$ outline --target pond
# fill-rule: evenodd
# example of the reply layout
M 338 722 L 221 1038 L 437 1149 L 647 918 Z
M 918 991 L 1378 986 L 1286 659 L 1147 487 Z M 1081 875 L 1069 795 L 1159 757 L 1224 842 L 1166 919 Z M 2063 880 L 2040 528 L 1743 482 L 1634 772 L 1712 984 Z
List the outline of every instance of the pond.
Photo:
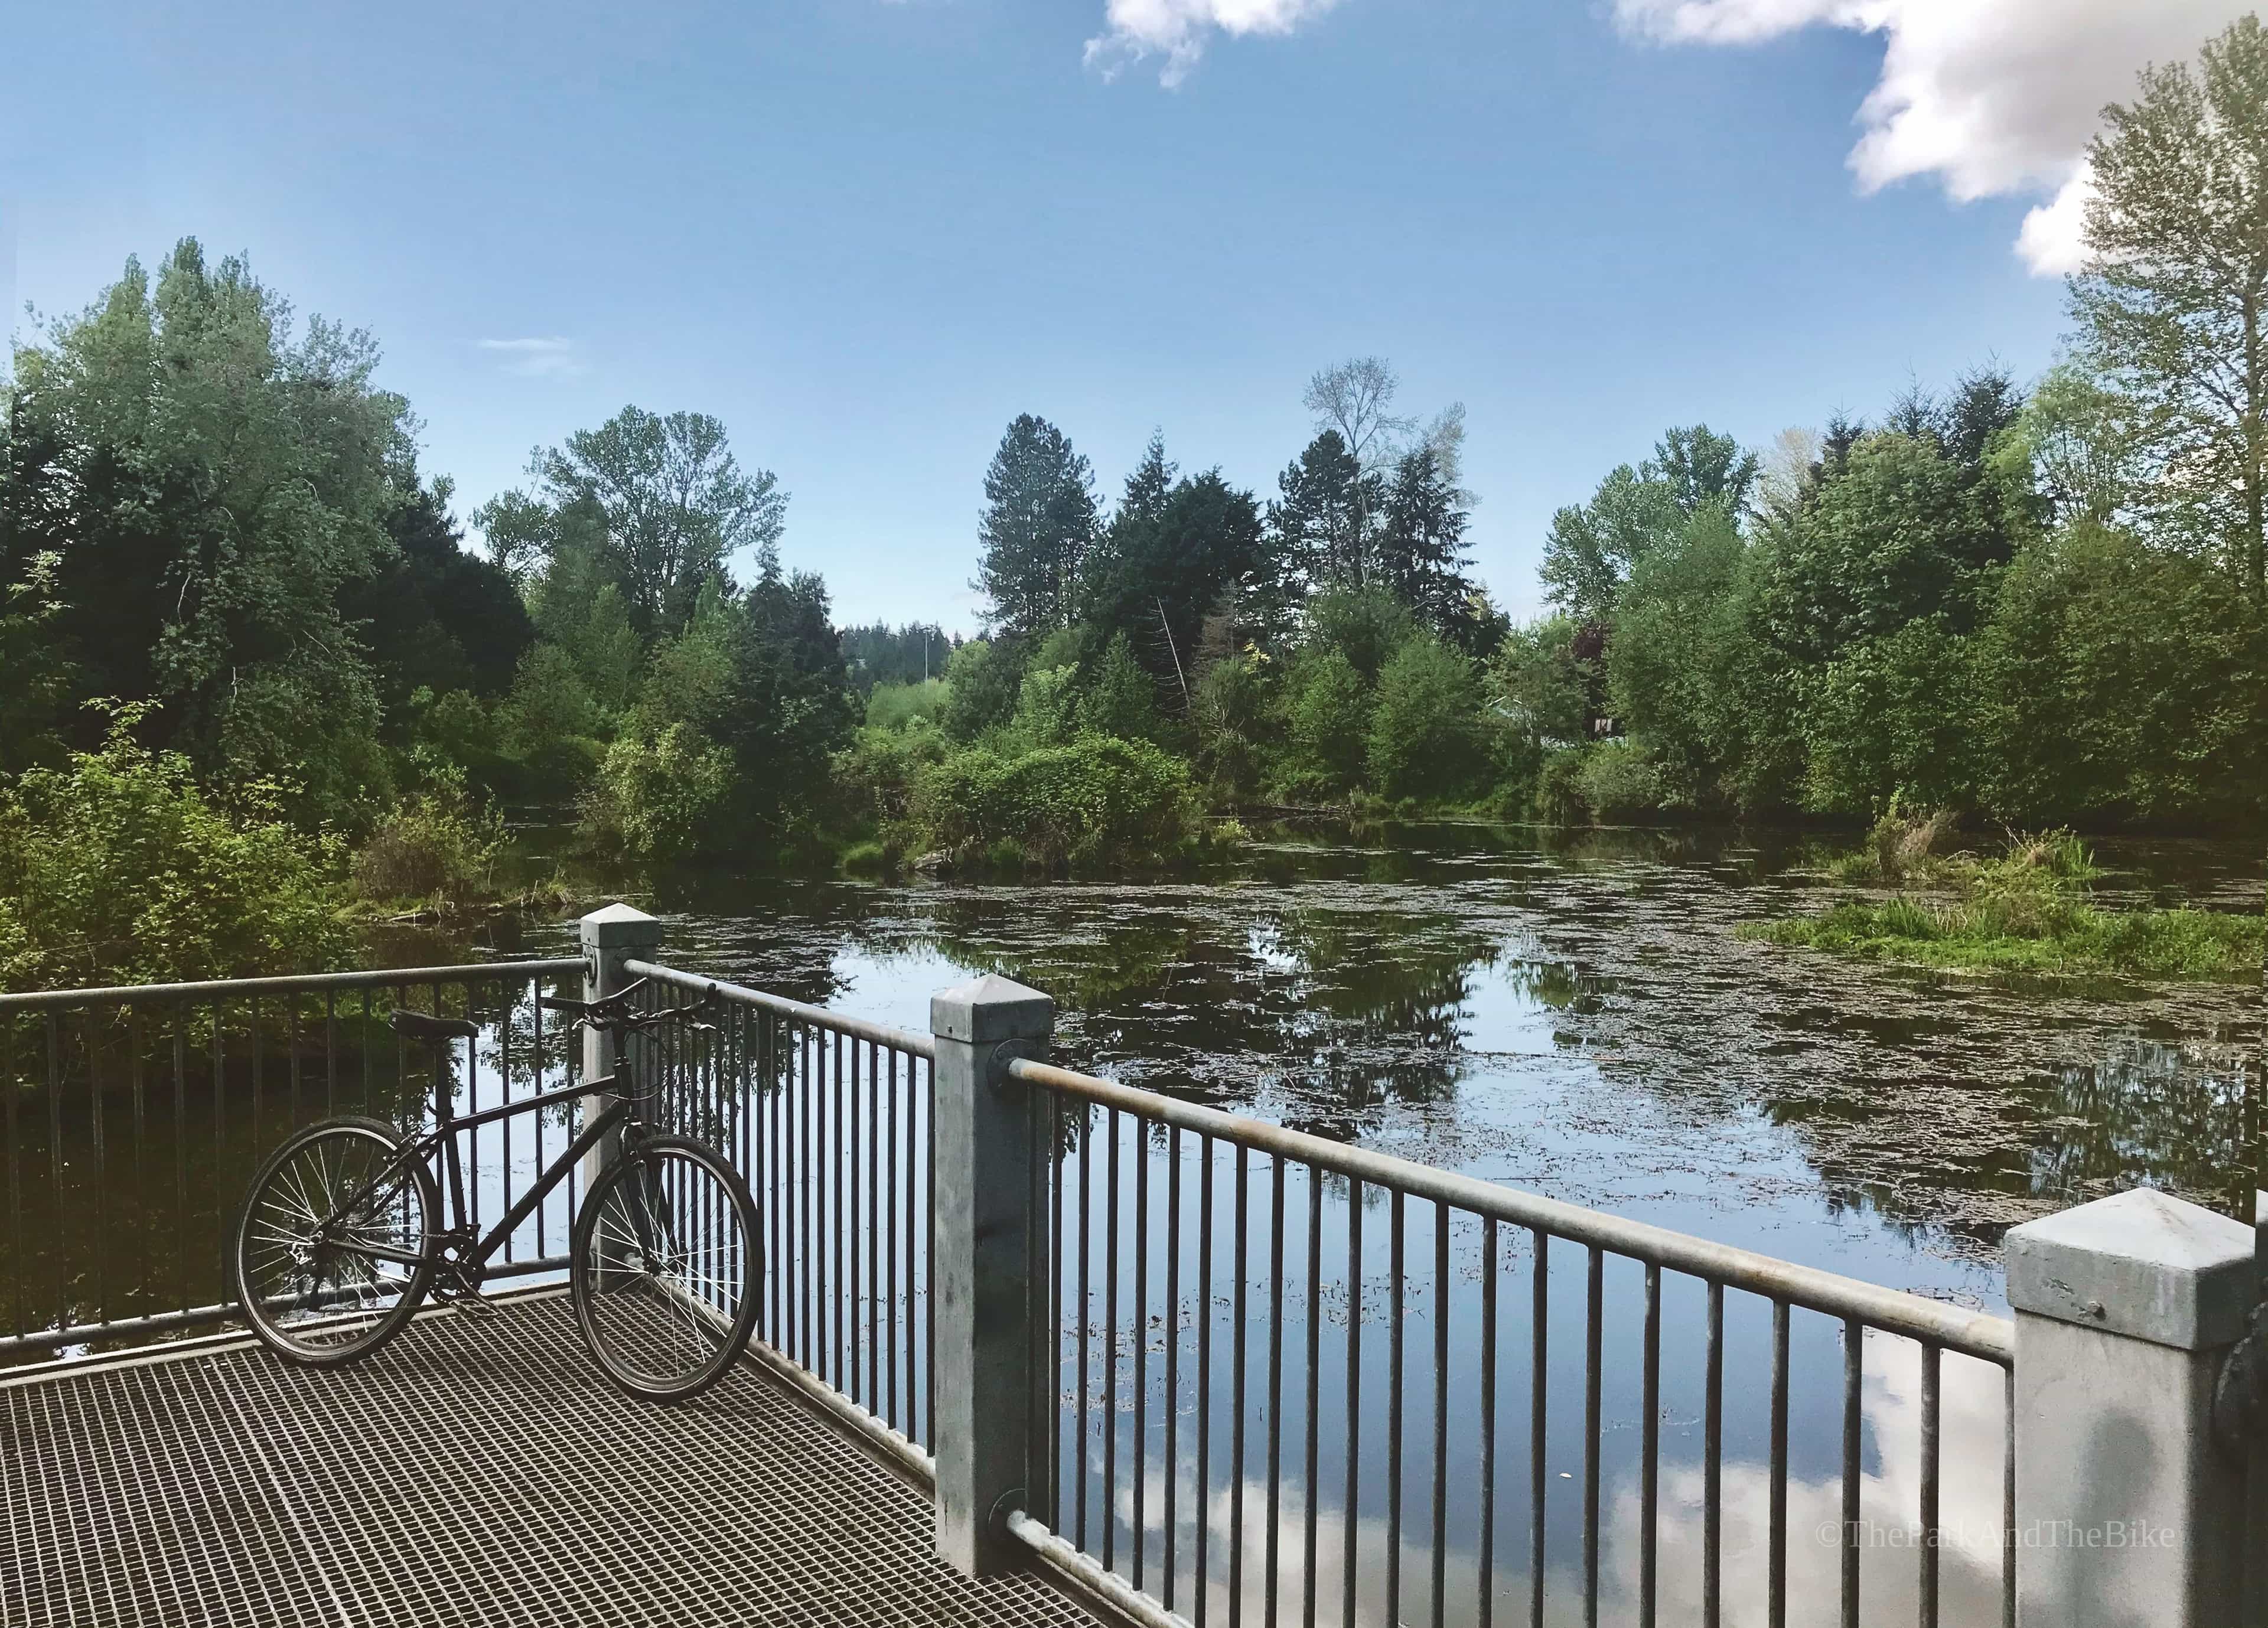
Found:
M 670 962 L 917 1030 L 932 991 L 987 970 L 1046 990 L 1060 1005 L 1055 1057 L 1077 1067 L 1565 1200 L 1972 1308 L 2005 1310 L 1999 1239 L 2010 1224 L 2141 1182 L 2217 1203 L 2233 1169 L 2242 1095 L 2260 1054 L 2259 993 L 2248 986 L 1992 979 L 1852 963 L 1737 939 L 1738 922 L 1820 905 L 1832 892 L 1804 839 L 1697 830 L 1581 833 L 1439 823 L 1347 833 L 1276 830 L 1236 862 L 1196 878 L 1138 883 L 678 880 L 651 895 Z M 1889 1538 L 1865 1559 L 1867 1622 L 1913 1619 L 1920 1387 L 1916 1348 L 1870 1336 L 1865 1351 L 1864 1519 Z M 1945 1622 L 1997 1622 L 2001 1374 L 1954 1358 L 1945 1366 Z M 1832 1600 L 1837 1554 L 1812 1535 L 1840 1514 L 1840 1330 L 1800 1313 L 1793 1333 L 1790 1510 L 1792 1598 Z M 1702 1297 L 1690 1283 L 1665 1289 L 1661 1586 L 1670 1621 L 1698 1614 Z M 1429 1609 L 1429 1471 L 1413 1449 L 1398 1536 L 1381 1529 L 1374 1445 L 1351 1521 L 1344 1505 L 1344 1418 L 1325 1404 L 1317 1478 L 1325 1576 L 1358 1547 L 1366 1616 L 1382 1620 L 1388 1544 L 1403 1549 L 1402 1611 L 1416 1621 Z M 1760 1302 L 1728 1319 L 1725 1556 L 1730 1621 L 1759 1605 L 1769 1486 L 1761 1377 L 1771 1359 Z M 1637 1273 L 1609 1266 L 1602 1414 L 1604 1620 L 1632 1612 L 1638 1439 Z M 1547 1567 L 1552 1619 L 1580 1591 L 1583 1285 L 1580 1252 L 1551 1271 Z M 1103 1443 L 1152 1466 L 1162 1453 L 1161 1332 L 1156 1315 L 1109 1326 L 1110 1360 L 1080 1382 L 1065 1356 L 1064 1397 L 1101 1403 L 1103 1369 L 1145 1403 L 1146 1421 L 1092 1419 L 1063 1487 L 1113 1525 L 1122 1572 L 1138 1521 L 1103 1483 Z M 2258 909 L 2259 855 L 2235 843 L 2162 841 L 2102 844 L 2112 899 Z M 1306 1303 L 1304 1189 L 1294 1184 L 1284 1338 L 1296 1350 L 1310 1314 L 1322 1320 L 1321 1396 L 1344 1395 L 1348 1228 L 1340 1193 L 1321 1209 L 1319 1300 Z M 1209 1251 L 1247 1298 L 1176 1304 L 1168 1326 L 1183 1368 L 1176 1417 L 1239 1406 L 1188 1386 L 1193 1330 L 1256 1325 L 1269 1285 L 1266 1261 L 1226 1262 L 1226 1211 Z M 1455 1292 L 1431 1300 L 1430 1231 L 1411 1221 L 1411 1341 L 1441 1315 L 1468 1381 L 1476 1347 L 1476 1239 L 1454 1239 Z M 1499 1330 L 1501 1464 L 1527 1467 L 1527 1290 L 1509 1254 Z M 1264 1552 L 1262 1484 L 1216 1464 L 1204 1489 L 1207 1530 Z M 1528 1487 L 1506 1484 L 1494 1512 L 1498 1619 L 1524 1610 Z M 1446 1516 L 1447 1621 L 1474 1621 L 1476 1515 L 1462 1491 Z M 1383 1439 L 1384 1340 L 1368 1325 L 1359 1345 L 1364 1441 Z M 1451 1484 L 1477 1485 L 1468 1387 L 1462 1381 L 1446 1445 Z M 1363 1323 L 1381 1321 L 1384 1222 L 1372 1219 L 1362 1251 Z M 1299 1598 L 1302 1506 L 1289 1489 L 1280 1521 L 1284 1597 Z M 514 948 L 550 954 L 571 942 L 566 924 L 534 929 Z M 1433 1431 L 1429 1381 L 1408 1396 L 1413 1441 Z M 1158 1487 L 1139 1520 L 1153 1569 L 1162 1545 Z M 1095 1283 L 1127 1271 L 1096 1239 L 1087 1254 Z M 1258 1442 L 1266 1410 L 1245 1397 L 1248 1434 Z M 1295 1448 L 1304 1424 L 1292 1399 L 1281 1424 Z M 1241 1592 L 1263 1608 L 1252 1560 Z
M 1738 922 L 1817 907 L 1841 890 L 1821 879 L 1815 846 L 1800 838 L 1704 830 L 1592 831 L 1434 823 L 1389 827 L 1367 838 L 1278 829 L 1237 863 L 1187 880 L 1026 885 L 678 878 L 642 902 L 664 919 L 666 960 L 901 1028 L 925 1028 L 930 993 L 984 970 L 1044 989 L 1060 1007 L 1055 1057 L 1071 1065 L 1567 1200 L 1975 1306 L 2000 1308 L 1999 1235 L 2014 1223 L 2143 1182 L 2213 1204 L 2228 1177 L 2247 1072 L 2258 1067 L 2261 1005 L 2257 986 L 1992 978 L 1863 964 L 1734 938 Z M 2239 843 L 2161 840 L 2102 843 L 2106 899 L 2259 910 L 2262 855 Z M 512 953 L 568 953 L 571 924 L 529 926 Z

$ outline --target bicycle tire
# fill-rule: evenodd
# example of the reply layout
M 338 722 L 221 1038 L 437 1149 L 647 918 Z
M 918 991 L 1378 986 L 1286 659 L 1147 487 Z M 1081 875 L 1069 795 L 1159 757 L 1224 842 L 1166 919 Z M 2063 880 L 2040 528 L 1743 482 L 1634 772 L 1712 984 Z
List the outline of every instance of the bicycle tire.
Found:
M 756 1212 L 744 1179 L 712 1146 L 694 1138 L 667 1134 L 645 1138 L 603 1169 L 585 1197 L 571 1245 L 571 1292 L 579 1331 L 593 1360 L 611 1384 L 633 1397 L 661 1403 L 685 1402 L 717 1383 L 747 1349 L 757 1309 Z M 696 1239 L 670 1214 L 672 1188 L 685 1191 L 696 1170 L 712 1184 L 694 1204 L 703 1235 Z M 648 1228 L 659 1225 L 659 1252 L 629 1235 L 642 1208 Z M 673 1367 L 659 1359 L 661 1349 L 676 1344 L 686 1360 Z M 720 1197 L 730 1212 L 729 1227 L 716 1201 Z
M 406 1164 L 402 1177 L 417 1205 L 419 1252 L 429 1257 L 412 1268 L 389 1305 L 361 1311 L 328 1309 L 318 1303 L 328 1296 L 376 1288 L 379 1279 L 373 1270 L 365 1283 L 324 1289 L 322 1271 L 311 1267 L 306 1289 L 298 1298 L 306 1321 L 293 1322 L 279 1313 L 274 1283 L 255 1283 L 254 1248 L 275 1251 L 281 1227 L 270 1220 L 266 1239 L 254 1240 L 255 1219 L 276 1214 L 280 1201 L 306 1206 L 304 1182 L 289 1200 L 262 1199 L 284 1172 L 305 1173 L 308 1151 L 332 1143 L 342 1184 L 358 1151 L 367 1162 L 379 1157 L 374 1142 L 388 1159 L 405 1145 L 405 1138 L 386 1121 L 358 1116 L 343 1116 L 319 1122 L 295 1133 L 272 1152 L 255 1175 L 228 1236 L 223 1272 L 241 1315 L 264 1345 L 286 1359 L 308 1366 L 335 1367 L 363 1359 L 384 1345 L 412 1318 L 425 1298 L 434 1273 L 430 1256 L 440 1204 L 435 1183 L 422 1160 Z M 316 1168 L 329 1169 L 328 1158 L 315 1160 Z M 348 1249 L 338 1253 L 341 1259 L 358 1259 Z

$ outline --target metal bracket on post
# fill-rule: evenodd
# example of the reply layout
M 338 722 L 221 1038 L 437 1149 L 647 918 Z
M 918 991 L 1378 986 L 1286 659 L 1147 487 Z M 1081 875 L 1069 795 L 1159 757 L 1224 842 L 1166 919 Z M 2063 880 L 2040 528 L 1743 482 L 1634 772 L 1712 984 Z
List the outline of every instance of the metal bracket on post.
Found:
M 618 902 L 579 918 L 578 939 L 587 964 L 583 999 L 597 1000 L 617 992 L 631 980 L 623 967 L 630 959 L 651 959 L 660 948 L 661 924 L 654 917 Z M 583 1038 L 583 1079 L 587 1081 L 611 1077 L 618 1064 L 613 1038 L 594 1028 L 585 1028 Z M 584 1156 L 581 1175 L 585 1191 L 618 1151 L 617 1138 L 611 1134 Z M 614 1101 L 603 1092 L 585 1095 L 579 1103 L 583 1123 L 589 1123 Z
M 1035 1144 L 1027 1094 L 1004 1077 L 1007 1057 L 1039 1056 L 1053 1027 L 1054 1004 L 1045 994 L 989 975 L 933 997 L 935 1167 L 932 1175 L 936 1234 L 931 1285 L 935 1334 L 936 1548 L 941 1557 L 972 1577 L 1014 1569 L 1023 1554 L 1005 1529 L 1007 1514 L 1024 1505 L 1034 1482 L 1034 1274 L 1045 1264 L 1034 1259 Z

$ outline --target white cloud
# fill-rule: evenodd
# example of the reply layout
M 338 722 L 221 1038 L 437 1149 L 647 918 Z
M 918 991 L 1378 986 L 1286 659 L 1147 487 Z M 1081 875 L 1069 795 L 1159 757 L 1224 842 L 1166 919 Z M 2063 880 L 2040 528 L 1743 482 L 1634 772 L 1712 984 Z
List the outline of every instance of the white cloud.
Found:
M 2106 103 L 2131 99 L 2145 63 L 2191 60 L 2205 40 L 2257 4 L 2256 0 L 1615 0 L 1615 16 L 1626 32 L 1662 41 L 1730 45 L 1757 43 L 1816 24 L 1880 34 L 1886 43 L 1881 77 L 1857 113 L 1863 132 L 1849 159 L 1862 192 L 1916 177 L 1933 177 L 1957 203 L 1991 196 L 2055 195 L 2026 219 L 2017 250 L 2036 274 L 2054 274 L 2076 266 L 2085 182 L 2084 152 Z
M 1107 0 L 1108 32 L 1086 42 L 1086 61 L 1113 77 L 1129 63 L 1160 55 L 1165 60 L 1160 71 L 1160 83 L 1170 88 L 1180 84 L 1201 55 L 1209 39 L 1216 33 L 1234 36 L 1285 34 L 1331 6 L 1336 0 Z
M 505 372 L 517 376 L 542 379 L 571 378 L 587 372 L 587 365 L 578 355 L 574 340 L 554 336 L 479 340 L 476 348 L 500 357 Z

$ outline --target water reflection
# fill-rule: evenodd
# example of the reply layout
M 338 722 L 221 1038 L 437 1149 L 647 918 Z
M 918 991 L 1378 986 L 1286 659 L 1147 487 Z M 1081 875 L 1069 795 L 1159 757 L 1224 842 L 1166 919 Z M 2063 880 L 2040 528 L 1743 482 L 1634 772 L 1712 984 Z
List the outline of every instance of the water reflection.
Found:
M 939 885 L 681 879 L 660 893 L 673 955 L 808 1000 L 920 1028 L 933 988 L 990 970 L 1049 991 L 1063 1006 L 1058 1053 L 1089 1069 L 1594 1204 L 1973 1300 L 1996 1296 L 1998 1238 L 2007 1225 L 2108 1188 L 2147 1181 L 2209 1201 L 2224 1182 L 2229 1116 L 2260 1028 L 2256 991 L 2231 985 L 2019 984 L 1871 966 L 1742 942 L 1729 930 L 1742 919 L 1820 902 L 1818 840 L 1697 829 L 1558 832 L 1510 827 L 1440 825 L 1274 833 L 1241 861 L 1199 879 L 1146 884 Z M 2231 903 L 2257 873 L 2257 857 L 2232 844 L 2105 845 L 2114 889 Z

